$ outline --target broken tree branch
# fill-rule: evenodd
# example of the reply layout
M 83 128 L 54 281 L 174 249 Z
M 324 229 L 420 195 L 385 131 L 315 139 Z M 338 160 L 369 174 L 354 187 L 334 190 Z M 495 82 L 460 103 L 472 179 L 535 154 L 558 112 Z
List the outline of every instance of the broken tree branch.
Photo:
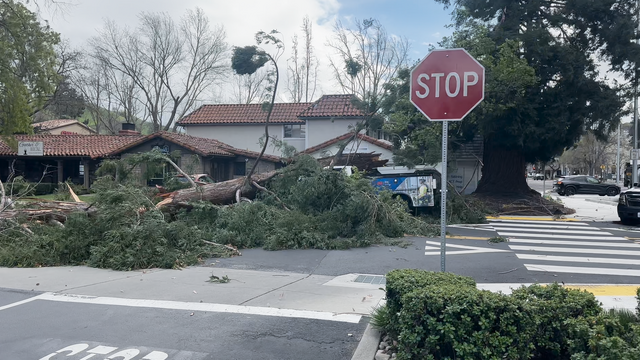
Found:
M 252 184 L 254 186 L 258 189 L 262 191 L 266 192 L 271 195 L 282 205 L 285 210 L 290 211 L 291 211 L 281 199 L 273 192 L 253 181 Z
M 187 174 L 174 162 L 168 157 L 165 157 L 165 161 L 169 163 L 171 165 L 181 174 L 189 181 L 193 188 L 195 188 L 198 186 L 197 185 L 193 179 Z
M 235 248 L 231 246 L 208 241 L 206 240 L 202 240 L 203 242 L 207 244 L 216 246 L 223 247 L 236 253 L 237 253 L 238 257 L 242 255 L 240 251 L 239 251 Z
M 82 202 L 79 198 L 75 193 L 71 187 L 67 182 L 66 184 L 67 186 L 71 196 L 74 201 L 79 203 Z

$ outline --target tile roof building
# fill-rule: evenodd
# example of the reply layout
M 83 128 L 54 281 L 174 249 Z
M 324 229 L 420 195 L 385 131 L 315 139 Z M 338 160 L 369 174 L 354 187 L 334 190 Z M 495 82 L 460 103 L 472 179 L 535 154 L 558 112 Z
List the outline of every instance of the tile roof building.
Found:
M 356 105 L 357 99 L 354 95 L 325 95 L 313 103 L 279 103 L 275 104 L 270 120 L 269 132 L 270 138 L 280 140 L 300 153 L 324 143 L 329 140 L 349 133 L 354 126 L 363 120 L 365 115 Z M 267 114 L 260 104 L 235 104 L 233 105 L 204 105 L 180 120 L 178 124 L 183 127 L 188 134 L 222 141 L 240 149 L 255 151 L 261 151 L 261 140 L 264 136 L 264 130 Z M 283 154 L 282 147 L 271 146 L 266 149 L 268 154 L 279 156 Z M 273 146 L 277 142 L 272 141 Z
M 144 152 L 157 148 L 166 153 L 180 152 L 178 165 L 195 167 L 184 171 L 210 174 L 217 182 L 244 175 L 248 166 L 252 165 L 259 153 L 237 148 L 216 140 L 168 132 L 160 132 L 145 136 L 131 131 L 126 131 L 119 135 L 54 135 L 48 134 L 26 135 L 15 135 L 13 139 L 0 139 L 0 180 L 5 181 L 13 169 L 15 176 L 22 176 L 30 181 L 39 181 L 55 183 L 71 180 L 89 187 L 95 171 L 104 158 L 119 158 L 130 154 Z M 280 158 L 272 155 L 264 155 L 257 172 L 269 171 L 281 166 Z M 36 144 L 36 149 L 41 149 L 40 153 L 18 153 L 27 143 Z
M 35 133 L 38 133 L 70 135 L 79 134 L 84 135 L 95 134 L 96 131 L 85 125 L 77 120 L 69 119 L 55 119 L 57 120 L 52 120 L 35 123 L 32 124 Z

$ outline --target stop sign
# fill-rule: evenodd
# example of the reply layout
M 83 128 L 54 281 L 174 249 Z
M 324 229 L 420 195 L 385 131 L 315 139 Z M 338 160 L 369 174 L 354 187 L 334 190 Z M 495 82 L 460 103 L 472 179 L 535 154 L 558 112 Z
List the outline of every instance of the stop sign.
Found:
M 446 49 L 444 50 L 433 50 L 411 71 L 410 100 L 430 121 L 460 121 L 484 99 L 484 67 L 478 62 L 464 49 Z

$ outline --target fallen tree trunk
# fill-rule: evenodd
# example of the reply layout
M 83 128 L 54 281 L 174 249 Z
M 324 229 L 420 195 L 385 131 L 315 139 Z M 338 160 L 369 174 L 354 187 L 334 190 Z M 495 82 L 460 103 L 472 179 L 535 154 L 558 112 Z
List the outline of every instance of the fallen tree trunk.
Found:
M 257 190 L 251 186 L 245 186 L 245 177 L 217 183 L 201 185 L 196 188 L 183 189 L 160 195 L 166 199 L 157 205 L 160 207 L 181 207 L 188 206 L 187 203 L 191 201 L 207 201 L 217 205 L 222 205 L 231 204 L 236 202 L 236 192 L 241 189 L 240 196 L 247 198 L 254 198 Z M 262 185 L 277 174 L 276 170 L 252 176 L 252 180 L 258 184 Z
M 68 215 L 75 212 L 84 212 L 92 214 L 97 210 L 91 207 L 91 205 L 86 203 L 53 201 L 39 201 L 37 202 L 29 202 L 27 208 L 13 209 L 0 212 L 0 219 L 11 219 L 19 217 L 24 217 L 29 220 L 36 220 L 48 222 L 54 220 L 63 223 L 66 221 Z

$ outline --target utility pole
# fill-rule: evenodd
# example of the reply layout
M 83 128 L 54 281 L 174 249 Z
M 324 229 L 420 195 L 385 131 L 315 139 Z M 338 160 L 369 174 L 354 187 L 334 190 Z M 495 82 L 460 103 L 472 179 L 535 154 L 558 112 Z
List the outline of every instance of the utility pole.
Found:
M 616 177 L 616 185 L 620 186 L 620 157 L 621 137 L 621 125 L 620 122 L 618 128 L 617 145 L 616 166 L 615 165 Z
M 634 149 L 638 149 L 638 65 L 636 61 L 634 64 L 634 118 L 634 133 L 633 137 L 634 141 Z M 631 186 L 635 186 L 638 182 L 637 159 L 632 159 L 632 182 Z M 637 17 L 636 21 L 640 24 L 640 1 L 636 0 L 636 7 Z M 640 45 L 640 40 L 638 37 L 638 29 L 636 26 L 636 44 Z

